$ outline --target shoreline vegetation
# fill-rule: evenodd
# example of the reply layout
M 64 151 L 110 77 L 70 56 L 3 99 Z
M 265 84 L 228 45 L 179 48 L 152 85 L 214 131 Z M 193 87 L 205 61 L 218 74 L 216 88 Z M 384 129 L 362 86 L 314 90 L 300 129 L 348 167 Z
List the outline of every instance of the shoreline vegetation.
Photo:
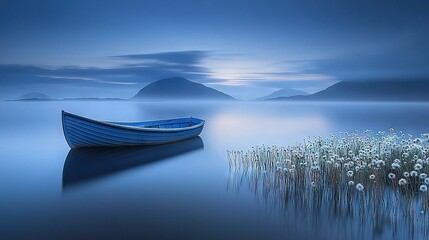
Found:
M 230 173 L 230 184 L 237 190 L 246 184 L 259 197 L 284 210 L 301 212 L 302 214 L 296 213 L 304 221 L 318 219 L 318 214 L 303 214 L 309 211 L 315 211 L 326 217 L 326 209 L 330 209 L 329 214 L 336 219 L 359 218 L 362 225 L 357 227 L 364 229 L 366 224 L 372 224 L 374 232 L 380 223 L 387 220 L 392 227 L 398 224 L 409 224 L 409 236 L 428 236 L 429 214 L 429 196 L 428 192 L 429 178 L 429 134 L 423 134 L 417 138 L 402 132 L 397 133 L 392 129 L 387 133 L 382 131 L 375 133 L 369 130 L 362 133 L 357 131 L 350 133 L 331 134 L 328 138 L 316 137 L 310 137 L 294 145 L 285 147 L 272 146 L 255 147 L 247 151 L 227 150 Z

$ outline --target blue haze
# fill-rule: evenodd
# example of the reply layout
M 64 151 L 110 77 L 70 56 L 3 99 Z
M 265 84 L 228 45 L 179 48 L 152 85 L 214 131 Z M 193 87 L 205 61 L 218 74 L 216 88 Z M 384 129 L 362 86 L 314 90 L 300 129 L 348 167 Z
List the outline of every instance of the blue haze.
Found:
M 382 221 L 374 223 L 371 217 L 365 223 L 359 222 L 360 217 L 328 211 L 333 207 L 326 203 L 321 209 L 321 213 L 309 212 L 305 215 L 299 214 L 300 207 L 292 205 L 285 213 L 273 202 L 256 197 L 252 190 L 243 186 L 237 190 L 230 183 L 226 149 L 249 149 L 256 145 L 275 145 L 282 146 L 301 141 L 308 136 L 327 136 L 331 133 L 369 129 L 386 131 L 390 128 L 417 136 L 421 133 L 429 132 L 427 121 L 429 114 L 429 105 L 422 103 L 308 103 L 178 102 L 174 103 L 114 102 L 0 102 L 0 117 L 0 188 L 2 189 L 0 211 L 2 215 L 0 225 L 1 236 L 6 239 L 27 239 L 35 236 L 45 239 L 71 238 L 88 239 L 100 238 L 189 239 L 245 239 L 252 238 L 277 239 L 287 237 L 299 239 L 346 239 L 410 239 L 413 233 L 416 239 L 421 239 L 422 233 L 417 223 L 414 234 L 401 216 L 396 224 L 389 216 L 379 216 Z M 134 121 L 192 116 L 207 120 L 200 139 L 174 145 L 147 148 L 92 150 L 71 152 L 63 137 L 60 113 L 62 109 L 91 118 L 118 121 Z
M 429 72 L 429 54 L 427 26 L 429 22 L 429 7 L 427 1 L 342 1 L 338 0 L 322 1 L 127 1 L 17 1 L 3 0 L 0 9 L 0 34 L 2 38 L 0 45 L 0 99 L 10 99 L 35 90 L 56 98 L 73 97 L 130 97 L 150 82 L 166 77 L 185 77 L 211 86 L 235 97 L 251 99 L 263 96 L 282 88 L 295 88 L 312 93 L 321 90 L 338 81 L 346 81 L 404 79 L 427 79 Z

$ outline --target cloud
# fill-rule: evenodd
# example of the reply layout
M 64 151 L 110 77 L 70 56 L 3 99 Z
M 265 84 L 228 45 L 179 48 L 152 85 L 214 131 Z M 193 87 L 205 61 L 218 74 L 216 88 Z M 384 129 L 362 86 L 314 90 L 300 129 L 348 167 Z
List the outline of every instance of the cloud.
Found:
M 107 68 L 84 67 L 70 66 L 50 67 L 30 65 L 4 64 L 0 66 L 0 84 L 6 85 L 23 84 L 21 83 L 30 84 L 48 83 L 55 84 L 68 84 L 72 83 L 81 84 L 94 84 L 98 83 L 117 84 L 145 84 L 165 77 L 180 76 L 199 81 L 203 81 L 209 77 L 210 73 L 208 69 L 200 64 L 209 53 L 205 51 L 183 51 L 181 52 L 169 52 L 149 54 L 124 55 L 120 56 L 108 57 L 121 60 L 116 66 Z M 131 60 L 131 64 L 123 60 Z
M 306 71 L 308 73 L 313 73 L 331 75 L 335 76 L 339 79 L 357 81 L 361 80 L 368 81 L 406 79 L 429 79 L 429 49 L 426 44 L 429 40 L 429 32 L 422 35 L 411 34 L 404 36 L 399 36 L 395 39 L 389 42 L 383 42 L 375 48 L 364 49 L 358 52 L 353 52 L 329 58 L 313 60 L 311 62 L 313 68 Z
M 290 88 L 307 89 L 311 87 L 315 89 L 322 89 L 333 83 L 333 77 L 329 75 L 307 72 L 312 67 L 310 63 L 293 61 L 276 63 L 269 63 L 255 59 L 248 55 L 225 53 L 220 52 L 195 50 L 189 51 L 164 52 L 147 54 L 134 54 L 105 57 L 104 61 L 113 61 L 114 65 L 110 67 L 48 66 L 7 64 L 0 65 L 0 86 L 10 89 L 16 87 L 32 89 L 36 87 L 41 88 L 48 86 L 46 88 L 82 87 L 100 88 L 100 92 L 107 89 L 127 88 L 134 92 L 148 83 L 167 77 L 181 76 L 200 83 L 208 84 L 217 89 L 227 89 L 227 93 L 237 97 L 246 86 L 254 89 L 263 88 Z
M 127 82 L 109 81 L 103 80 L 95 78 L 88 77 L 70 76 L 53 76 L 39 75 L 35 75 L 36 77 L 41 78 L 61 79 L 70 80 L 75 80 L 90 81 L 98 83 L 112 84 L 127 85 L 133 85 L 138 83 L 132 82 Z
M 219 80 L 207 83 L 213 86 L 242 87 L 244 86 L 276 89 L 283 88 L 294 88 L 307 89 L 311 87 L 316 91 L 323 89 L 336 82 L 336 78 L 331 75 L 308 72 L 314 68 L 312 61 L 281 61 L 272 63 L 251 58 L 250 56 L 231 56 L 226 59 L 211 60 L 209 64 L 212 73 L 211 77 Z
M 120 61 L 113 67 L 104 68 L 96 67 L 86 67 L 68 66 L 52 67 L 29 65 L 18 65 L 12 64 L 0 65 L 0 84 L 6 85 L 25 84 L 79 84 L 87 85 L 104 84 L 143 85 L 162 78 L 176 76 L 182 76 L 198 82 L 216 85 L 234 86 L 245 85 L 266 86 L 273 83 L 277 86 L 293 82 L 313 82 L 331 80 L 330 76 L 312 73 L 302 73 L 308 67 L 301 63 L 292 62 L 277 64 L 262 63 L 252 59 L 246 55 L 217 53 L 212 51 L 196 51 L 163 52 L 159 53 L 112 56 L 106 58 Z
M 210 55 L 210 51 L 193 50 L 195 51 L 186 51 L 166 52 L 147 54 L 133 54 L 127 55 L 111 56 L 111 58 L 116 59 L 125 60 L 138 61 L 143 63 L 152 61 L 156 61 L 165 64 L 189 65 L 195 65 L 199 64 L 206 58 Z

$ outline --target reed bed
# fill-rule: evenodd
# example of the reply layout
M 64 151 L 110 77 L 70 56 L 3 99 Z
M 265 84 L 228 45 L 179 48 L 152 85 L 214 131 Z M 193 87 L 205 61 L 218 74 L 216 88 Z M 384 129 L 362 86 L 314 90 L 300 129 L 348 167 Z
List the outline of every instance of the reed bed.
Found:
M 280 207 L 286 213 L 290 213 L 299 209 L 299 215 L 317 219 L 318 214 L 304 214 L 308 212 L 321 212 L 332 209 L 320 215 L 325 216 L 330 214 L 337 219 L 342 214 L 346 216 L 354 216 L 355 222 L 360 222 L 363 229 L 366 224 L 371 223 L 374 230 L 381 221 L 380 217 L 388 218 L 391 223 L 400 228 L 406 225 L 409 233 L 403 236 L 411 236 L 428 237 L 428 222 L 429 196 L 428 192 L 429 178 L 429 134 L 423 134 L 417 138 L 391 129 L 386 133 L 381 131 L 376 133 L 370 131 L 333 134 L 326 138 L 318 137 L 310 137 L 293 145 L 285 147 L 273 146 L 269 147 L 265 146 L 255 147 L 247 151 L 227 151 L 232 185 L 237 189 L 245 182 L 257 195 L 270 202 L 272 206 Z

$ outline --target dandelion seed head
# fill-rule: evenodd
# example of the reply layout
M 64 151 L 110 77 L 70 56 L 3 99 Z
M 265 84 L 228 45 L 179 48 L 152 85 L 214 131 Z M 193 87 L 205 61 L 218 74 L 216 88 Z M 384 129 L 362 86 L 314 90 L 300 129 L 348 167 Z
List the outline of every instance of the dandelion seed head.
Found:
M 427 185 L 423 185 L 425 184 L 421 185 L 420 186 L 419 190 L 423 192 L 427 192 L 428 188 Z
M 388 176 L 390 179 L 395 179 L 396 177 L 397 176 L 393 173 L 389 173 Z
M 419 174 L 415 171 L 411 171 L 410 174 L 412 177 L 417 177 L 418 175 Z
M 353 177 L 353 171 L 348 171 L 347 174 L 348 177 Z
M 407 178 L 410 176 L 409 172 L 405 172 L 403 173 L 404 177 L 408 177 Z
M 391 169 L 399 169 L 400 168 L 400 164 L 398 163 L 392 163 L 391 167 L 393 168 Z
M 375 178 L 375 175 L 373 174 L 372 174 L 368 177 L 372 180 L 376 179 Z
M 400 183 L 398 184 L 402 186 L 407 184 L 407 183 L 406 179 L 402 178 L 401 178 L 398 183 Z
M 417 162 L 414 166 L 414 169 L 417 171 L 422 169 L 422 165 L 418 163 Z
M 385 166 L 385 161 L 381 160 L 377 160 L 376 163 L 377 167 L 384 166 Z
M 320 170 L 320 166 L 313 166 L 312 165 L 311 170 L 315 171 L 319 171 Z
M 364 186 L 360 183 L 356 184 L 356 189 L 359 191 L 363 191 L 364 190 Z

